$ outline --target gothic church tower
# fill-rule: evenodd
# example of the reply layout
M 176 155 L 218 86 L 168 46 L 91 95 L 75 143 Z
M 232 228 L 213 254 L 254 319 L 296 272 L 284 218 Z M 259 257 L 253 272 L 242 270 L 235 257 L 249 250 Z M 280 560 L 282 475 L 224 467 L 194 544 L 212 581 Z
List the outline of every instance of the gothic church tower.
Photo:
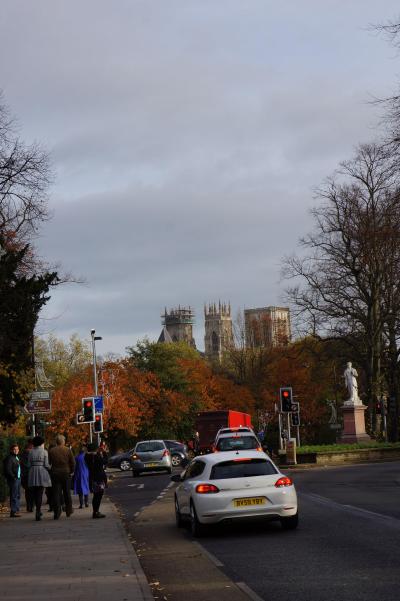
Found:
M 233 346 L 233 334 L 231 312 L 231 305 L 219 302 L 218 307 L 215 303 L 204 306 L 205 326 L 205 354 L 208 359 L 220 361 L 224 352 Z

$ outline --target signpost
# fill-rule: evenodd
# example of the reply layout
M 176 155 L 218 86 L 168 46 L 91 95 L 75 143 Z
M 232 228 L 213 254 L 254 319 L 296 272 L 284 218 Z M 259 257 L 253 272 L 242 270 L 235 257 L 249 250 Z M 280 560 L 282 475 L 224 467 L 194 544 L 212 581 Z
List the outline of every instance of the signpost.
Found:
M 26 410 L 31 414 L 44 413 L 51 413 L 51 391 L 35 391 L 30 394 L 30 400 L 26 406 Z

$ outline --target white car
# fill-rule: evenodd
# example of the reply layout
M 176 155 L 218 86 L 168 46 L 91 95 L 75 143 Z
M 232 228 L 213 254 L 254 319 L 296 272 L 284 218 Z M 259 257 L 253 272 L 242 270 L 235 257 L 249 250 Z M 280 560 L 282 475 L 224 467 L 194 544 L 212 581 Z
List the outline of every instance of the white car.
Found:
M 261 443 L 256 436 L 253 431 L 246 431 L 244 432 L 239 432 L 223 433 L 218 436 L 213 446 L 214 452 L 245 450 L 255 450 L 262 451 L 262 447 Z
M 279 520 L 285 529 L 295 529 L 298 524 L 298 508 L 296 491 L 291 479 L 283 474 L 279 470 L 264 452 L 251 451 L 222 452 L 196 457 L 180 475 L 173 476 L 172 480 L 178 483 L 175 493 L 175 510 L 177 527 L 182 526 L 185 521 L 190 521 L 192 535 L 201 537 L 207 525 L 220 523 L 226 520 L 240 520 L 252 518 L 275 520 Z
M 245 426 L 239 426 L 237 427 L 224 427 L 219 430 L 216 435 L 215 439 L 215 443 L 216 443 L 221 435 L 230 434 L 237 433 L 235 434 L 242 433 L 254 434 L 254 432 L 252 428 Z

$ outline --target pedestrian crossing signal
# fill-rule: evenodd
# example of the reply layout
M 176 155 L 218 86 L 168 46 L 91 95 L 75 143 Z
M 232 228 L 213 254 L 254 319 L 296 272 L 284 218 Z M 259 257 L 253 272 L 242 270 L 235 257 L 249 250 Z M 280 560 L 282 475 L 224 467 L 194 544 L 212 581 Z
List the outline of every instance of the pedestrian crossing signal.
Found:
M 101 413 L 97 413 L 95 416 L 95 420 L 93 424 L 93 429 L 94 433 L 99 433 L 103 432 L 103 417 Z

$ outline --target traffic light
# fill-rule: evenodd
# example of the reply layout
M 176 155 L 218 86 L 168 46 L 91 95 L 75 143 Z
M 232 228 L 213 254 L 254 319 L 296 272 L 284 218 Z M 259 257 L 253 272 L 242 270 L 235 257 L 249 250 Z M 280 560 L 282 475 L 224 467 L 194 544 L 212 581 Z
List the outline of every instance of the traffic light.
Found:
M 103 432 L 103 418 L 102 413 L 96 413 L 95 416 L 95 420 L 93 424 L 93 432 L 95 433 L 99 433 Z
M 281 411 L 284 412 L 291 412 L 292 410 L 293 395 L 291 387 L 282 387 L 284 388 L 280 388 L 280 393 Z
M 94 400 L 91 396 L 86 398 L 82 399 L 82 404 L 83 412 L 84 420 L 83 418 L 84 423 L 93 423 L 95 420 L 95 411 Z
M 291 425 L 295 427 L 298 426 L 300 426 L 300 414 L 298 413 L 291 413 Z

